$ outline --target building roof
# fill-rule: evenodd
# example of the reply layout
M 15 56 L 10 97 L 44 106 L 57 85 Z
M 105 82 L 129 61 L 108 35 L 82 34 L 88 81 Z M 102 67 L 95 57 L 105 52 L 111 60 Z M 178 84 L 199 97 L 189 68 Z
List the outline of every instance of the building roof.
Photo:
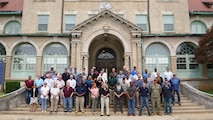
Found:
M 195 11 L 208 12 L 212 12 L 213 10 L 213 8 L 210 6 L 213 4 L 213 0 L 188 0 L 188 3 L 189 11 Z
M 23 0 L 0 0 L 0 12 L 11 11 L 22 11 L 23 9 Z

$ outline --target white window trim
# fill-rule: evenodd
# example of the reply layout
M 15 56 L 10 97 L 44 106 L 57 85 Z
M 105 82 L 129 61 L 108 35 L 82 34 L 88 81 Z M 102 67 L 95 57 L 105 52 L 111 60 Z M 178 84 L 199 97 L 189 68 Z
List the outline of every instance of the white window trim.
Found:
M 46 32 L 44 33 L 48 32 L 49 28 L 48 30 L 49 26 L 49 22 L 50 18 L 49 20 L 50 15 L 48 14 L 37 14 L 37 28 L 36 28 L 38 33 Z M 48 16 L 48 23 L 47 26 L 48 24 L 47 29 L 46 31 L 39 31 L 38 26 L 39 25 L 38 20 L 38 16 Z
M 164 33 L 175 33 L 175 18 L 174 14 L 170 13 L 171 14 L 162 14 L 162 24 L 163 22 L 162 27 Z M 173 16 L 173 31 L 165 31 L 164 28 L 164 16 Z

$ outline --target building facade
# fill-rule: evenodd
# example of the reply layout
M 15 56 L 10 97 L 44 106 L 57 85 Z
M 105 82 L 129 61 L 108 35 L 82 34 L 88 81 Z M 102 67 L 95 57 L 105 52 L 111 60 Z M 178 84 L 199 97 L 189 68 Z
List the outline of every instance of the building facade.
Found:
M 187 0 L 109 0 L 105 1 L 101 0 L 5 0 L 0 0 L 1 9 L 0 10 L 0 52 L 0 59 L 6 63 L 6 67 L 5 80 L 23 80 L 29 75 L 35 76 L 49 70 L 52 65 L 61 74 L 67 66 L 71 66 L 75 67 L 80 71 L 84 66 L 88 71 L 91 67 L 96 66 L 98 70 L 104 68 L 109 72 L 113 66 L 119 71 L 125 65 L 130 71 L 135 65 L 140 73 L 147 69 L 150 73 L 156 67 L 160 73 L 164 72 L 167 66 L 182 79 L 192 79 L 213 78 L 211 65 L 198 64 L 194 60 L 194 55 L 195 49 L 201 36 L 206 33 L 206 30 L 213 25 L 213 10 L 212 5 L 213 1 Z

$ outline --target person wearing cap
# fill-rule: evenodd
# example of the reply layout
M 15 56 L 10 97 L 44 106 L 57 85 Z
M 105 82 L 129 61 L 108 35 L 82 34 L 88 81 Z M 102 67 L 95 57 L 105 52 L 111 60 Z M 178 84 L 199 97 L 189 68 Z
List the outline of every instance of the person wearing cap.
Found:
M 172 99 L 171 100 L 172 96 L 172 88 L 169 84 L 168 80 L 166 79 L 165 78 L 164 85 L 162 88 L 162 92 L 164 97 L 164 103 L 165 115 L 170 114 L 172 114 L 172 107 L 171 103 Z M 169 112 L 168 110 L 169 107 Z
M 117 105 L 119 102 L 120 111 L 123 115 L 122 101 L 123 101 L 122 96 L 124 91 L 119 82 L 118 82 L 115 87 L 114 90 L 114 96 L 115 94 L 114 103 L 115 103 L 114 106 L 114 113 L 118 112 L 117 111 Z
M 149 103 L 149 98 L 148 100 L 149 94 L 149 90 L 146 86 L 146 83 L 143 83 L 141 87 L 139 88 L 140 98 L 140 105 L 139 116 L 143 115 L 142 114 L 142 110 L 144 106 L 146 107 L 148 115 L 148 116 L 152 115 L 150 114 Z
M 180 79 L 176 77 L 176 74 L 173 74 L 173 78 L 171 78 L 170 82 L 173 89 L 172 102 L 174 106 L 175 102 L 175 98 L 174 95 L 176 92 L 178 99 L 178 104 L 181 105 L 180 100 L 180 92 L 179 88 L 180 84 Z
M 151 85 L 150 90 L 151 96 L 152 110 L 152 115 L 156 115 L 154 114 L 158 113 L 156 114 L 161 116 L 162 115 L 160 111 L 160 94 L 162 91 L 162 87 L 157 83 L 157 79 L 154 79 L 154 83 Z

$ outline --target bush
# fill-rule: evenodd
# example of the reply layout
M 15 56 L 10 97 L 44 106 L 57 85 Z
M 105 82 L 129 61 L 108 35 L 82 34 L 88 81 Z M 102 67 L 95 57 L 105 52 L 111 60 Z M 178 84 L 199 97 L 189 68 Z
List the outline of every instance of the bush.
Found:
M 14 91 L 20 88 L 20 81 L 6 81 L 6 93 L 9 93 Z

